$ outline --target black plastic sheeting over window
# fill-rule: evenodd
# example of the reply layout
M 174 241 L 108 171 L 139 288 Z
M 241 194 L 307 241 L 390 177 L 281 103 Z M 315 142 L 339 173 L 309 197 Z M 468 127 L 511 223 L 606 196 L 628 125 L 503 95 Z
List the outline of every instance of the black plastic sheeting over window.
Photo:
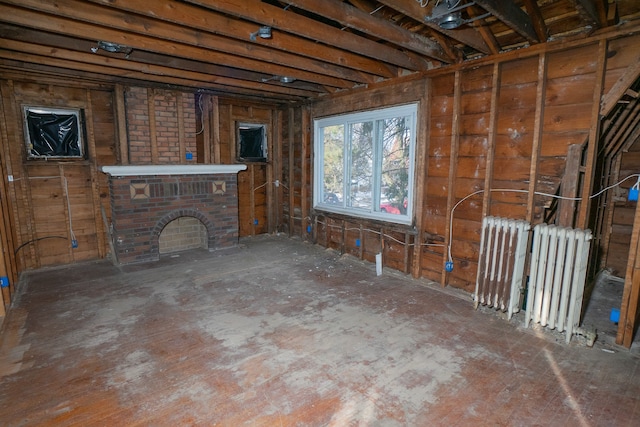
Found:
M 254 126 L 240 125 L 239 130 L 239 145 L 238 156 L 240 160 L 259 162 L 266 161 L 266 148 L 265 127 L 261 125 Z
M 27 131 L 27 152 L 29 158 L 82 158 L 83 154 L 79 111 L 73 110 L 50 109 L 25 107 L 25 119 Z

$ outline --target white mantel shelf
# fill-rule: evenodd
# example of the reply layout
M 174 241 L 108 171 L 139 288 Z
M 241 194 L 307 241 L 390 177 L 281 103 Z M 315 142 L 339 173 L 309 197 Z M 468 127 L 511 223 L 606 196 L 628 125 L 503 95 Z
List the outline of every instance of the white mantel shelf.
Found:
M 199 164 L 195 165 L 131 165 L 109 166 L 102 166 L 101 171 L 112 176 L 142 176 L 165 175 L 201 175 L 238 173 L 240 171 L 247 169 L 247 166 L 242 164 L 233 165 L 207 164 Z

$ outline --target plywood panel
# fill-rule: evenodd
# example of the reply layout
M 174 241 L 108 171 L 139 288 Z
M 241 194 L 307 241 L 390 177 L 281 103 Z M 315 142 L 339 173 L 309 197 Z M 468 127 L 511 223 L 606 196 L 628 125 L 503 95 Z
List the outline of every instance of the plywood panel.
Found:
M 531 57 L 529 58 L 506 62 L 501 65 L 501 82 L 502 88 L 509 85 L 519 85 L 523 84 L 527 87 L 527 84 L 537 81 L 537 57 Z
M 542 133 L 541 149 L 540 153 L 541 157 L 549 157 L 566 156 L 569 145 L 580 145 L 584 144 L 588 137 L 588 130 L 569 130 L 571 131 L 555 132 L 550 132 L 546 131 Z
M 485 92 L 489 92 L 492 86 L 493 76 L 493 66 L 489 65 L 466 70 L 463 72 L 461 82 L 463 93 L 476 91 Z
M 481 92 L 475 92 L 463 95 L 461 99 L 461 113 L 465 115 L 469 114 L 484 113 L 489 112 L 491 103 L 491 91 L 483 91 Z
M 577 75 L 595 73 L 598 60 L 598 44 L 594 44 L 572 49 L 570 51 L 561 51 L 552 53 L 548 55 L 548 63 L 549 65 L 547 75 L 550 80 L 563 77 L 575 76 Z
M 484 156 L 487 154 L 489 147 L 489 143 L 488 139 L 486 135 L 461 135 L 459 143 L 458 152 L 458 156 Z
M 470 114 L 462 115 L 460 121 L 460 134 L 465 136 L 472 135 L 486 135 L 489 129 L 490 115 L 489 113 L 478 113 L 476 114 Z
M 552 106 L 591 103 L 593 95 L 590 91 L 584 90 L 585 87 L 594 87 L 595 83 L 595 74 L 582 74 L 552 79 L 547 82 L 546 90 L 545 103 L 548 106 Z
M 590 102 L 585 104 L 578 104 L 554 106 L 549 106 L 545 108 L 544 126 L 545 132 L 557 132 L 569 130 L 575 131 L 578 130 L 588 130 L 591 125 L 591 120 L 590 113 L 592 105 Z

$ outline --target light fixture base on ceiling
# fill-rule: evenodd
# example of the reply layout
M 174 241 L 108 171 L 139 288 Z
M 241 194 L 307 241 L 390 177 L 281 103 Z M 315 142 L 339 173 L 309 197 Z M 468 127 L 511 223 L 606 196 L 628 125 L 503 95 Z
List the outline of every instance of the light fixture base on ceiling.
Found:
M 262 83 L 276 80 L 282 83 L 291 83 L 297 80 L 293 77 L 287 76 L 273 76 L 268 78 L 264 78 L 260 81 L 264 82 Z
M 475 5 L 475 0 L 461 5 L 462 0 L 441 0 L 434 7 L 431 15 L 424 18 L 426 22 L 432 22 L 436 24 L 441 28 L 445 30 L 451 30 L 459 28 L 461 26 L 486 17 L 491 14 L 488 13 L 466 20 L 462 18 L 462 10 L 470 6 Z
M 91 50 L 93 53 L 97 53 L 101 49 L 108 52 L 113 53 L 124 53 L 128 57 L 134 49 L 130 47 L 111 42 L 102 41 L 98 41 L 96 47 L 92 47 Z
M 252 41 L 256 41 L 258 37 L 262 38 L 263 39 L 271 39 L 272 37 L 272 31 L 271 27 L 267 26 L 262 26 L 255 32 L 250 34 L 250 38 Z

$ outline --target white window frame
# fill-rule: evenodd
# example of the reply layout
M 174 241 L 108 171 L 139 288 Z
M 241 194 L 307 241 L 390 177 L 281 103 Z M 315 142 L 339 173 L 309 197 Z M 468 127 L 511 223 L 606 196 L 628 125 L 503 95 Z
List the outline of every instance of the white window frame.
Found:
M 314 120 L 314 186 L 313 199 L 314 209 L 357 217 L 410 225 L 413 217 L 413 201 L 415 177 L 415 163 L 416 139 L 418 130 L 417 119 L 418 103 L 410 104 L 375 110 L 353 113 L 323 118 Z M 399 117 L 410 117 L 409 165 L 407 189 L 407 204 L 405 213 L 396 214 L 379 211 L 373 208 L 377 203 L 372 203 L 372 209 L 367 209 L 348 207 L 344 196 L 338 205 L 324 202 L 324 138 L 323 129 L 328 126 L 342 125 L 344 129 L 345 148 L 343 157 L 344 163 L 343 194 L 347 194 L 348 177 L 350 168 L 348 164 L 350 157 L 349 153 L 351 149 L 349 136 L 348 134 L 349 124 L 388 119 Z M 373 182 L 380 182 L 380 169 L 374 165 L 374 175 Z M 374 150 L 379 153 L 381 149 L 381 142 L 376 140 Z M 374 200 L 379 200 L 380 194 L 374 195 Z M 379 188 L 374 188 L 379 192 Z

